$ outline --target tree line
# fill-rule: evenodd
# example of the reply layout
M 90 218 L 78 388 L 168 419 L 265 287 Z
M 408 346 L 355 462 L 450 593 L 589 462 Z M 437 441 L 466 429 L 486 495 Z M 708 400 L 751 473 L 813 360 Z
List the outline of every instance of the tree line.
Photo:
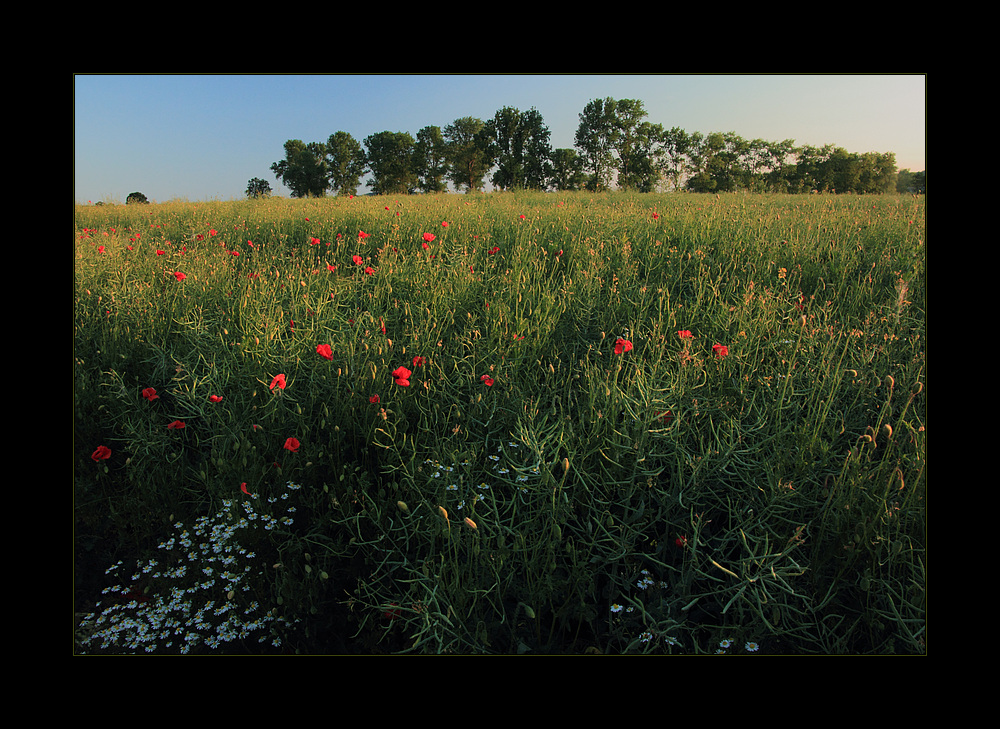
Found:
M 591 100 L 580 113 L 573 148 L 551 148 L 549 129 L 537 109 L 522 111 L 506 105 L 487 121 L 465 116 L 444 127 L 426 126 L 416 133 L 379 131 L 360 142 L 347 132 L 337 131 L 324 142 L 285 141 L 285 158 L 272 164 L 270 170 L 295 196 L 356 195 L 364 175 L 372 174 L 368 186 L 373 194 L 445 193 L 450 183 L 459 192 L 482 191 L 488 181 L 498 190 L 608 190 L 720 192 L 746 191 L 788 193 L 825 192 L 867 194 L 893 192 L 925 192 L 925 172 L 896 171 L 895 153 L 853 153 L 831 144 L 820 147 L 797 145 L 792 141 L 745 140 L 734 132 L 692 133 L 650 122 L 642 100 L 610 98 Z M 269 195 L 270 185 L 256 177 L 248 184 L 247 196 Z

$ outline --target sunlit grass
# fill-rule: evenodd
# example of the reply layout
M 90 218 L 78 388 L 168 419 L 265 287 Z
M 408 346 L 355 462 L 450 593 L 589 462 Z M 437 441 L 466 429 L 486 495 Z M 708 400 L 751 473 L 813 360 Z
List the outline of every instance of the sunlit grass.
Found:
M 298 627 L 282 643 L 303 651 L 559 652 L 717 652 L 720 641 L 753 642 L 761 652 L 923 652 L 925 312 L 922 197 L 587 194 L 461 195 L 78 207 L 75 247 L 75 434 L 78 601 L 95 600 L 104 560 L 146 559 L 177 519 L 204 517 L 247 484 L 252 493 L 277 493 L 289 479 L 303 486 L 295 527 L 267 533 L 266 548 L 283 567 L 255 587 Z M 392 374 L 401 366 L 411 371 L 405 387 Z M 107 460 L 90 457 L 101 444 L 113 452 Z M 287 386 L 269 387 L 279 373 Z

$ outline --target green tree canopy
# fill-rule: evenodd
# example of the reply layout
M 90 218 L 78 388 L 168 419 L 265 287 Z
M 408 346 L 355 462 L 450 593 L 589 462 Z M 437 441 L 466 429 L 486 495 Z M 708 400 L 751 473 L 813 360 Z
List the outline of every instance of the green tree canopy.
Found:
M 494 161 L 484 149 L 482 144 L 477 142 L 477 136 L 484 126 L 482 120 L 472 117 L 461 117 L 445 127 L 443 133 L 446 142 L 447 156 L 449 167 L 448 177 L 458 190 L 469 192 L 483 190 L 486 175 L 494 165 Z
M 418 131 L 414 151 L 413 168 L 418 180 L 418 187 L 422 192 L 429 193 L 445 192 L 447 188 L 448 165 L 447 160 L 447 144 L 439 126 L 427 126 Z
M 500 189 L 545 189 L 552 172 L 551 161 L 550 131 L 545 125 L 541 114 L 535 108 L 523 113 L 514 107 L 504 107 L 487 123 L 477 136 L 487 158 L 495 160 L 497 169 L 492 178 L 493 185 Z
M 326 159 L 326 146 L 321 143 L 306 143 L 300 140 L 289 140 L 284 143 L 285 159 L 272 164 L 270 169 L 274 174 L 290 191 L 294 198 L 324 196 L 328 186 L 328 169 Z
M 245 195 L 249 198 L 260 198 L 270 196 L 272 192 L 270 185 L 267 181 L 256 177 L 249 180 Z
M 344 131 L 337 131 L 329 137 L 326 146 L 326 159 L 328 170 L 328 188 L 334 190 L 339 196 L 352 196 L 356 194 L 362 177 L 367 172 L 367 159 L 360 143 L 350 134 Z
M 418 179 L 413 167 L 415 140 L 408 132 L 394 132 L 384 131 L 369 136 L 363 141 L 367 151 L 368 164 L 373 178 L 368 184 L 374 194 L 409 194 L 417 189 Z
M 587 178 L 583 168 L 583 161 L 575 149 L 560 148 L 554 150 L 552 156 L 552 171 L 549 182 L 549 186 L 557 190 L 580 190 L 586 184 Z

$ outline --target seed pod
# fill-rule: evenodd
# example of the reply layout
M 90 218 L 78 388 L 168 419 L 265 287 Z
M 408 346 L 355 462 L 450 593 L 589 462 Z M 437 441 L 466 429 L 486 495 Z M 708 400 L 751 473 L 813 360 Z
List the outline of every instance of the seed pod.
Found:
M 407 504 L 403 501 L 399 500 L 401 501 L 397 501 L 397 507 L 402 511 L 405 513 L 409 513 L 409 509 Z

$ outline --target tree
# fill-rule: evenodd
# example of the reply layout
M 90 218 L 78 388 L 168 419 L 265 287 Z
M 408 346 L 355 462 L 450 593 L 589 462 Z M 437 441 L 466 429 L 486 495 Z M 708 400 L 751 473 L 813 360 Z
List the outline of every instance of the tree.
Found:
M 560 148 L 553 151 L 552 158 L 552 171 L 548 185 L 557 190 L 580 190 L 586 183 L 587 177 L 583 169 L 582 160 L 575 149 Z
M 270 196 L 272 192 L 270 185 L 267 181 L 259 178 L 252 178 L 248 183 L 246 194 L 248 198 L 261 198 Z
M 662 126 L 644 121 L 647 113 L 641 100 L 624 99 L 613 102 L 611 145 L 617 156 L 617 179 L 618 187 L 624 189 L 636 189 L 649 192 L 654 189 L 659 176 L 658 166 L 656 160 L 664 134 Z
M 270 168 L 275 175 L 290 191 L 293 197 L 324 197 L 328 184 L 328 169 L 326 159 L 326 147 L 321 143 L 305 143 L 300 140 L 289 140 L 284 143 L 285 159 L 272 164 Z
M 586 188 L 592 190 L 606 190 L 610 185 L 610 179 L 614 164 L 613 154 L 615 129 L 615 100 L 609 97 L 605 99 L 590 100 L 579 116 L 580 122 L 575 135 L 575 146 L 581 153 L 584 168 L 589 174 Z
M 429 193 L 445 192 L 447 188 L 446 180 L 448 171 L 446 142 L 439 126 L 427 126 L 418 131 L 414 151 L 413 168 L 418 180 L 418 187 L 422 192 Z
M 493 185 L 500 189 L 544 189 L 551 174 L 551 147 L 549 143 L 550 132 L 544 124 L 541 114 L 535 108 L 523 113 L 514 107 L 504 107 L 496 113 L 493 119 L 487 122 L 478 134 L 477 139 L 487 158 L 494 159 L 498 168 L 492 179 Z
M 925 193 L 926 189 L 925 184 L 925 171 L 916 172 L 912 172 L 908 169 L 902 169 L 898 171 L 896 182 L 896 190 L 898 193 L 921 194 Z
M 494 165 L 494 161 L 477 141 L 476 136 L 484 128 L 484 123 L 479 119 L 471 117 L 464 117 L 458 119 L 443 130 L 446 146 L 449 169 L 448 176 L 457 189 L 469 192 L 483 190 L 485 176 Z
M 143 193 L 139 192 L 132 192 L 127 196 L 126 200 L 126 204 L 148 204 L 148 199 Z
M 367 172 L 367 161 L 365 153 L 360 144 L 351 134 L 343 131 L 338 131 L 329 137 L 325 147 L 328 172 L 328 188 L 334 191 L 341 196 L 352 196 L 356 194 L 362 176 Z
M 674 189 L 680 189 L 691 169 L 690 153 L 698 140 L 689 135 L 685 130 L 675 127 L 663 133 L 661 144 L 661 154 L 658 160 L 661 172 L 670 182 Z
M 415 139 L 407 132 L 394 132 L 384 131 L 369 136 L 364 141 L 368 163 L 373 179 L 368 184 L 374 195 L 396 194 L 410 194 L 416 189 L 418 180 L 412 164 L 415 145 Z

